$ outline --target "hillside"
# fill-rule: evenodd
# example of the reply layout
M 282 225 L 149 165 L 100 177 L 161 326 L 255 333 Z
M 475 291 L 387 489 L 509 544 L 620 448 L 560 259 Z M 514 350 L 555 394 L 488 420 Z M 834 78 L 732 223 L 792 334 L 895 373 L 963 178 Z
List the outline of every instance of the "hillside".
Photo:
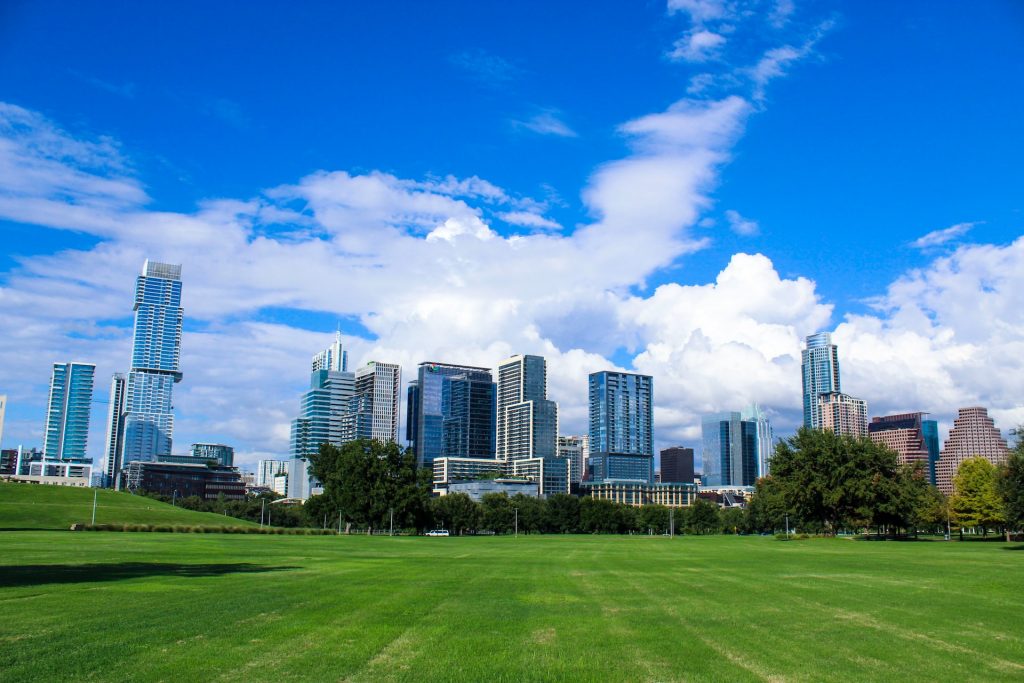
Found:
M 12 483 L 0 483 L 0 530 L 31 529 L 67 529 L 76 522 L 89 523 L 91 519 L 94 488 L 74 488 Z M 252 526 L 253 522 L 211 513 L 190 511 L 144 497 L 122 492 L 98 490 L 96 524 L 156 524 L 222 526 Z

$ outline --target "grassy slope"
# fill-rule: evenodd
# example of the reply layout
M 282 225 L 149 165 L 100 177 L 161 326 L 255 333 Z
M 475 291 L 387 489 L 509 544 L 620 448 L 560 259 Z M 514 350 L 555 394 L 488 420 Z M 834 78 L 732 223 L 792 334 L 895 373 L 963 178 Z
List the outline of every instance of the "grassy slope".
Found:
M 0 483 L 0 529 L 68 529 L 75 522 L 89 523 L 91 519 L 94 489 L 90 489 L 10 483 Z M 212 513 L 189 511 L 147 498 L 114 491 L 98 490 L 96 524 L 157 524 L 223 526 L 251 526 L 250 522 Z
M 769 538 L 525 537 L 460 538 L 270 537 L 34 532 L 0 533 L 0 680 L 364 680 L 588 680 L 601 681 L 672 680 L 925 680 L 976 681 L 1020 680 L 1024 674 L 1024 554 L 993 543 L 873 543 L 833 540 L 782 543 Z

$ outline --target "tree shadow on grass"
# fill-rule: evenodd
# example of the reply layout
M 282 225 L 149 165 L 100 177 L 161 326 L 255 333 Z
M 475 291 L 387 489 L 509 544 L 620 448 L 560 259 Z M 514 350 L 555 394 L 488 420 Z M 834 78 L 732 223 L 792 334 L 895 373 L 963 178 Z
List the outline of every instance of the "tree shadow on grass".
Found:
M 1024 551 L 1024 544 L 1020 544 L 1018 545 L 1008 545 L 1003 547 L 1004 550 L 1019 551 Z
M 0 566 L 0 587 L 10 587 L 91 582 L 103 582 L 155 576 L 175 576 L 191 578 L 218 576 L 236 573 L 261 573 L 299 569 L 293 566 L 271 566 L 248 563 L 196 564 L 126 562 L 125 563 Z

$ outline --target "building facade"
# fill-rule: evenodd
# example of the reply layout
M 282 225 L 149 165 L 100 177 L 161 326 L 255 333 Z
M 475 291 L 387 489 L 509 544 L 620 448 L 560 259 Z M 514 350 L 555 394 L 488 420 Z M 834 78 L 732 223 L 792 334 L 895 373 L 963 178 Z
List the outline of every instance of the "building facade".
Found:
M 233 447 L 222 444 L 196 443 L 191 445 L 190 453 L 190 457 L 200 459 L 215 461 L 224 466 L 233 466 L 234 455 L 234 451 Z
M 122 467 L 121 459 L 123 450 L 125 403 L 127 384 L 127 376 L 122 373 L 115 373 L 112 378 L 109 399 L 105 456 L 105 480 L 108 486 L 117 488 L 117 483 Z
M 489 369 L 469 366 L 427 362 L 420 364 L 414 392 L 410 390 L 411 418 L 417 428 L 411 445 L 416 455 L 418 466 L 431 468 L 435 459 L 445 457 L 468 458 L 495 458 L 495 439 L 496 389 Z
M 357 369 L 355 373 L 355 403 L 353 409 L 355 414 L 357 438 L 374 439 L 383 443 L 398 442 L 400 410 L 401 367 L 395 364 L 372 361 L 366 365 Z
M 259 460 L 257 465 L 255 482 L 256 486 L 274 489 L 274 479 L 278 474 L 287 473 L 287 461 L 283 460 L 276 460 L 266 459 L 264 460 Z
M 323 351 L 314 355 L 311 364 L 311 372 L 315 373 L 321 370 L 337 372 L 346 372 L 348 368 L 348 356 L 343 344 L 340 331 L 336 333 L 335 341 Z
M 930 482 L 934 484 L 934 475 L 932 471 L 932 453 L 938 451 L 938 434 L 936 421 L 923 419 L 927 413 L 915 412 L 873 418 L 867 427 L 869 437 L 876 443 L 883 445 L 896 453 L 901 464 L 913 466 L 919 462 Z
M 588 463 L 590 482 L 627 481 L 650 483 L 654 482 L 653 449 L 653 380 L 651 376 L 620 372 L 602 371 L 589 375 L 589 442 L 591 453 Z
M 819 395 L 818 405 L 821 422 L 819 428 L 832 431 L 836 434 L 857 437 L 868 437 L 867 420 L 867 402 L 840 392 L 832 392 Z
M 769 419 L 761 406 L 755 403 L 741 413 L 742 420 L 754 422 L 757 435 L 757 479 L 769 475 L 771 460 L 774 454 L 775 444 L 773 429 Z
M 589 437 L 585 435 L 577 436 L 558 436 L 558 457 L 567 459 L 569 463 L 569 475 L 570 485 L 578 484 L 583 480 L 589 455 Z
M 1009 456 L 1009 447 L 984 407 L 968 407 L 959 409 L 957 418 L 943 447 L 936 465 L 936 485 L 945 495 L 951 495 L 954 491 L 954 481 L 960 465 L 964 460 L 974 457 L 982 457 L 996 465 L 1004 464 Z
M 245 484 L 237 468 L 218 465 L 210 468 L 207 464 L 140 461 L 131 461 L 124 470 L 125 486 L 129 491 L 144 491 L 169 496 L 185 497 L 196 496 L 206 500 L 214 500 L 221 496 L 228 500 L 243 500 L 245 496 Z
M 44 433 L 43 455 L 45 460 L 70 460 L 85 461 L 92 400 L 95 365 L 90 363 L 69 362 L 53 364 L 48 401 L 47 417 Z
M 707 486 L 753 486 L 758 476 L 759 443 L 758 438 L 758 423 L 753 420 L 745 420 L 740 412 L 723 412 L 705 416 L 702 421 L 702 483 Z
M 605 482 L 603 483 L 593 483 L 586 487 L 586 495 L 592 498 L 607 500 L 635 507 L 641 507 L 645 505 L 661 505 L 672 508 L 688 507 L 696 500 L 698 493 L 698 486 L 692 483 L 649 483 L 627 482 Z M 682 519 L 676 519 L 677 529 L 682 527 Z
M 830 333 L 822 332 L 806 337 L 801 363 L 803 395 L 803 417 L 804 427 L 811 429 L 822 429 L 821 407 L 818 398 L 821 394 L 841 392 L 837 345 L 832 344 Z
M 118 422 L 124 434 L 117 433 L 113 441 L 120 444 L 120 463 L 122 467 L 133 461 L 154 461 L 156 456 L 172 453 L 173 426 L 172 397 L 173 384 L 181 381 L 180 356 L 183 316 L 181 305 L 181 266 L 147 260 L 144 264 L 142 274 L 137 277 L 134 304 L 135 319 L 132 349 L 131 369 L 127 376 L 124 391 L 124 419 Z
M 661 476 L 661 483 L 694 483 L 695 477 L 695 470 L 694 449 L 678 446 L 660 450 Z
M 546 362 L 543 357 L 534 355 L 516 355 L 499 363 L 496 396 L 496 458 L 506 460 L 539 457 L 555 457 L 557 450 L 558 417 L 556 403 L 547 399 Z

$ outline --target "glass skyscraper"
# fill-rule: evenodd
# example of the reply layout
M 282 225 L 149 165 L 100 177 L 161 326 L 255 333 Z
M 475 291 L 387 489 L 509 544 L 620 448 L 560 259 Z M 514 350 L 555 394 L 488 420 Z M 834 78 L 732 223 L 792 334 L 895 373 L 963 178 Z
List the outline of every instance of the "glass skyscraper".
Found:
M 181 305 L 181 266 L 146 260 L 142 273 L 137 279 L 134 304 L 135 316 L 131 368 L 127 376 L 124 400 L 123 438 L 113 440 L 122 442 L 121 468 L 134 461 L 155 461 L 158 456 L 171 454 L 173 433 L 172 390 L 174 384 L 181 381 L 180 356 L 183 316 Z
M 444 457 L 495 458 L 495 434 L 496 392 L 490 369 L 484 368 L 427 362 L 420 364 L 416 383 L 410 387 L 408 420 L 415 426 L 411 447 L 415 450 L 418 466 L 431 468 L 435 459 Z
M 653 377 L 625 372 L 603 371 L 589 375 L 589 441 L 591 452 L 589 460 L 590 479 L 594 482 L 627 481 L 649 483 L 654 482 L 653 447 Z
M 702 480 L 705 486 L 753 486 L 758 476 L 759 466 L 759 421 L 755 419 L 747 419 L 739 412 L 723 412 L 705 416 L 702 421 L 702 465 L 703 469 Z
M 822 332 L 806 337 L 806 346 L 802 353 L 803 421 L 807 429 L 822 429 L 822 420 L 819 396 L 823 394 L 841 392 L 837 345 L 832 344 L 830 332 Z
M 95 365 L 90 363 L 71 362 L 53 364 L 44 437 L 43 456 L 45 460 L 85 460 L 94 382 Z

